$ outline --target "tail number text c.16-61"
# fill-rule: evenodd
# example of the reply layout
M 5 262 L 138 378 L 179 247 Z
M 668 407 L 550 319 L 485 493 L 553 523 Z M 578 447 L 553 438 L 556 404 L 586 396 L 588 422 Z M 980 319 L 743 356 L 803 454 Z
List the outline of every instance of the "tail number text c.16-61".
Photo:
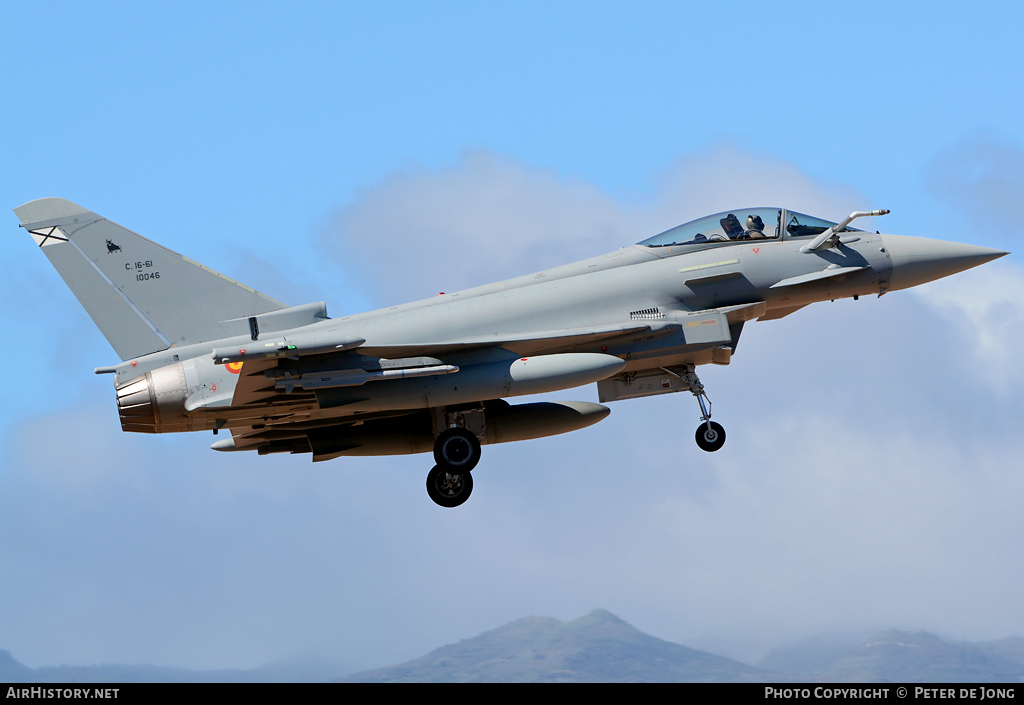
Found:
M 127 271 L 150 269 L 154 266 L 152 260 L 148 260 L 143 262 L 135 262 L 133 267 L 132 263 L 126 263 L 125 267 Z M 143 281 L 159 279 L 161 273 L 157 272 L 137 272 L 136 277 L 137 281 Z

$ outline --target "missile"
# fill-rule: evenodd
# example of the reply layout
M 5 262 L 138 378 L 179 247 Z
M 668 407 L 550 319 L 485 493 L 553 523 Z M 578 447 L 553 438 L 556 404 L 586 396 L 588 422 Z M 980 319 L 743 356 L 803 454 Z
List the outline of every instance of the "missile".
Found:
M 599 353 L 563 353 L 460 366 L 459 371 L 451 374 L 420 377 L 416 379 L 379 381 L 374 384 L 372 395 L 350 387 L 341 387 L 314 389 L 320 409 L 346 407 L 346 411 L 360 412 L 444 406 L 512 396 L 529 395 L 566 389 L 599 381 L 618 373 L 626 363 L 617 357 Z
M 313 373 L 305 373 L 300 377 L 285 376 L 276 382 L 276 387 L 290 393 L 295 386 L 306 390 L 358 386 L 370 381 L 375 381 L 451 374 L 458 372 L 460 368 L 454 365 L 434 365 L 425 367 L 373 370 L 356 368 Z

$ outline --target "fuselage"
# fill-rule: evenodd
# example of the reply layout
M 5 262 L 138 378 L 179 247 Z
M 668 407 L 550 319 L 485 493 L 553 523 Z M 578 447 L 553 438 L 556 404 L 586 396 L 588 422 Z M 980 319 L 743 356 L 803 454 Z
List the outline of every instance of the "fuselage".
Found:
M 460 372 L 441 379 L 388 381 L 372 384 L 372 394 L 343 393 L 345 403 L 308 411 L 314 416 L 331 417 L 472 401 L 477 388 L 463 384 L 475 367 L 518 357 L 524 350 L 503 341 L 529 335 L 528 355 L 535 356 L 574 352 L 610 354 L 624 361 L 623 372 L 715 361 L 706 344 L 689 343 L 679 324 L 695 312 L 761 302 L 760 318 L 818 301 L 886 292 L 890 287 L 892 260 L 882 235 L 857 232 L 856 241 L 810 254 L 799 251 L 807 238 L 709 243 L 702 246 L 657 248 L 636 245 L 571 264 L 504 281 L 405 304 L 313 323 L 290 333 L 314 331 L 365 340 L 366 347 L 454 345 L 442 358 L 460 367 Z M 118 364 L 116 384 L 158 368 L 183 362 L 187 388 L 215 389 L 209 396 L 229 399 L 240 377 L 235 370 L 211 360 L 210 351 L 219 347 L 254 345 L 249 336 L 243 336 L 167 350 Z M 560 339 L 558 332 L 643 323 L 650 329 L 592 342 Z M 863 267 L 849 274 L 775 289 L 777 282 L 832 267 Z M 409 393 L 411 389 L 427 389 L 432 384 L 457 391 L 461 385 L 468 396 Z M 189 429 L 213 428 L 212 415 L 199 408 Z M 719 342 L 731 354 L 740 333 L 737 327 L 734 337 Z M 227 427 L 250 421 L 222 412 Z M 494 346 L 475 345 L 466 351 L 457 348 L 463 341 L 488 342 Z

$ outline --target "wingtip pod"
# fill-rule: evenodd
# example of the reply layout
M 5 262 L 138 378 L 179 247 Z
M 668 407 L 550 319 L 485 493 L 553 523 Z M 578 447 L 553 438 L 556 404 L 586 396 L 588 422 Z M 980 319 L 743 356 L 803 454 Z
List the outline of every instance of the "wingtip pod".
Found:
M 37 223 L 93 213 L 87 209 L 63 198 L 48 197 L 33 200 L 13 209 L 23 227 Z

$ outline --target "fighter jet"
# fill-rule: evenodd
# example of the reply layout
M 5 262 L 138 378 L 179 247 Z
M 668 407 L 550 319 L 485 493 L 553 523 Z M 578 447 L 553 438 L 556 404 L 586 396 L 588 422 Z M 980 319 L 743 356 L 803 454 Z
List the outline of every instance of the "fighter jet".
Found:
M 13 210 L 122 360 L 95 373 L 112 374 L 122 429 L 136 433 L 231 432 L 210 447 L 219 451 L 310 454 L 314 463 L 346 456 L 433 453 L 434 466 L 427 475 L 427 493 L 436 504 L 451 508 L 467 501 L 483 445 L 544 437 L 584 428 L 604 419 L 610 411 L 604 403 L 676 392 L 691 392 L 701 408 L 695 443 L 706 452 L 718 451 L 727 439 L 723 426 L 712 420 L 710 400 L 695 371 L 703 364 L 729 365 L 746 322 L 779 320 L 812 303 L 902 290 L 974 267 L 1008 254 L 998 250 L 941 240 L 864 231 L 849 227 L 855 219 L 888 214 L 889 210 L 857 211 L 838 223 L 782 208 L 735 209 L 683 224 L 634 245 L 557 268 L 407 304 L 331 319 L 323 302 L 289 306 L 62 198 L 43 198 Z M 505 399 L 595 384 L 600 402 L 510 403 Z

